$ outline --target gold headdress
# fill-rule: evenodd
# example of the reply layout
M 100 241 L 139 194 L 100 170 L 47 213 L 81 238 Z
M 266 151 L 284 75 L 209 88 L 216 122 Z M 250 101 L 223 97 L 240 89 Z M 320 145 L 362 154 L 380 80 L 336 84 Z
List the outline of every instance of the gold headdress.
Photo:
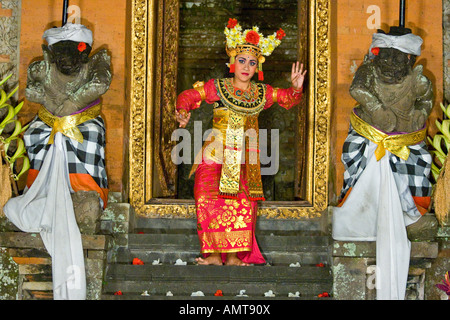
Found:
M 239 24 L 236 19 L 230 18 L 224 32 L 226 36 L 226 49 L 227 53 L 230 58 L 230 73 L 234 73 L 235 69 L 235 57 L 239 54 L 245 53 L 255 56 L 258 60 L 258 80 L 264 80 L 262 66 L 265 61 L 265 56 L 269 56 L 277 46 L 281 44 L 281 39 L 285 36 L 285 32 L 280 28 L 277 32 L 265 38 L 259 31 L 259 28 L 255 26 L 253 28 L 242 31 L 242 28 Z

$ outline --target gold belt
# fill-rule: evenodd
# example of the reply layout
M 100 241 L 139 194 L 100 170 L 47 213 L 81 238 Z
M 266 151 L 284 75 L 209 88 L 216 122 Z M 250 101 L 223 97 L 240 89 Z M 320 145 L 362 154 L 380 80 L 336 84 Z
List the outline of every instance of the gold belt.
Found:
M 408 146 L 417 144 L 423 141 L 426 136 L 426 128 L 410 133 L 389 135 L 375 128 L 357 116 L 353 110 L 351 117 L 351 125 L 356 132 L 378 145 L 377 149 L 375 151 L 375 155 L 378 162 L 385 154 L 386 150 L 406 161 L 408 159 L 410 152 Z
M 48 143 L 48 144 L 52 144 L 54 141 L 54 135 L 58 132 L 60 132 L 66 136 L 79 142 L 79 143 L 83 143 L 83 137 L 80 130 L 76 127 L 82 123 L 95 118 L 100 115 L 101 108 L 101 104 L 99 103 L 84 111 L 79 113 L 61 117 L 56 116 L 51 113 L 43 106 L 39 109 L 38 114 L 39 118 L 52 129 Z

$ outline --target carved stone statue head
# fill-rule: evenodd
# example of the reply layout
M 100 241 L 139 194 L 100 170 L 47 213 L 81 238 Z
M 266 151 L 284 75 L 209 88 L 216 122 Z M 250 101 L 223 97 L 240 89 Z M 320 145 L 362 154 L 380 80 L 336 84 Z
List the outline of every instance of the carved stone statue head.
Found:
M 51 28 L 45 31 L 43 38 L 47 41 L 47 45 L 42 45 L 44 59 L 30 64 L 28 71 L 27 86 L 25 91 L 27 100 L 42 104 L 48 111 L 58 116 L 66 116 L 83 109 L 91 103 L 100 98 L 108 89 L 111 82 L 110 58 L 105 49 L 99 51 L 90 56 L 93 40 L 92 33 L 87 27 L 77 24 L 67 24 L 59 28 Z
M 369 52 L 364 61 L 355 74 L 350 90 L 350 94 L 358 103 L 357 113 L 366 122 L 373 126 L 386 132 L 411 132 L 419 130 L 423 127 L 432 107 L 433 95 L 431 83 L 427 77 L 423 75 L 423 65 L 414 66 L 417 58 L 420 54 L 423 41 L 420 37 L 413 34 L 406 28 L 392 27 L 388 35 L 381 30 L 373 36 L 373 40 Z
M 383 30 L 378 30 L 379 37 L 374 41 L 375 45 L 379 45 L 377 52 L 373 59 L 374 66 L 377 73 L 381 80 L 387 83 L 401 83 L 407 75 L 411 73 L 416 61 L 416 57 L 420 54 L 420 50 L 417 50 L 417 45 L 421 45 L 421 41 L 415 36 L 411 34 L 411 30 L 407 28 L 395 27 L 391 27 L 387 36 Z M 411 39 L 406 39 L 405 35 L 411 36 Z M 404 49 L 411 46 L 411 51 Z M 398 40 L 402 38 L 406 40 Z M 386 38 L 392 36 L 390 39 Z
M 77 42 L 68 40 L 64 40 L 53 44 L 52 46 L 42 45 L 43 49 L 48 55 L 50 63 L 55 63 L 57 70 L 66 75 L 73 75 L 78 73 L 81 69 L 82 65 L 89 62 L 89 55 L 92 49 L 90 45 L 83 42 Z
M 378 76 L 386 83 L 401 83 L 405 78 L 405 77 L 411 73 L 416 60 L 416 56 L 414 55 L 408 54 L 394 48 L 380 48 L 378 55 L 374 58 L 373 62 Z

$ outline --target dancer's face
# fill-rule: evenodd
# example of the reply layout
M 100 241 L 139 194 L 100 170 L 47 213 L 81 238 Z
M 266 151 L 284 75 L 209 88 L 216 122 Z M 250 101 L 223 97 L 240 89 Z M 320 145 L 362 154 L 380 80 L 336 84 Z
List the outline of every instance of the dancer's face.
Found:
M 257 67 L 257 58 L 252 55 L 242 54 L 240 54 L 236 56 L 235 65 L 235 76 L 239 81 L 244 82 L 249 82 L 254 75 L 256 71 Z

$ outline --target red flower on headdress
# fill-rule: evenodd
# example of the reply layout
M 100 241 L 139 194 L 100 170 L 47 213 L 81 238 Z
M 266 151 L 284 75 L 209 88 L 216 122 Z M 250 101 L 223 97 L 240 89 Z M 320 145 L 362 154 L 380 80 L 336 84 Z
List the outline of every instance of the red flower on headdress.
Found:
M 248 30 L 245 40 L 248 44 L 249 43 L 256 45 L 258 45 L 260 37 L 258 33 L 256 31 L 252 30 L 250 30 L 249 32 Z
M 379 47 L 375 47 L 371 49 L 372 54 L 375 54 L 373 55 L 378 56 L 380 49 Z
M 78 51 L 83 52 L 85 49 L 86 51 L 86 43 L 84 42 L 80 42 L 78 45 Z
M 237 23 L 237 19 L 231 18 L 229 18 L 227 28 L 231 29 L 235 27 L 236 26 L 238 22 Z
M 283 29 L 281 28 L 277 31 L 276 36 L 276 37 L 278 40 L 282 40 L 286 35 Z

